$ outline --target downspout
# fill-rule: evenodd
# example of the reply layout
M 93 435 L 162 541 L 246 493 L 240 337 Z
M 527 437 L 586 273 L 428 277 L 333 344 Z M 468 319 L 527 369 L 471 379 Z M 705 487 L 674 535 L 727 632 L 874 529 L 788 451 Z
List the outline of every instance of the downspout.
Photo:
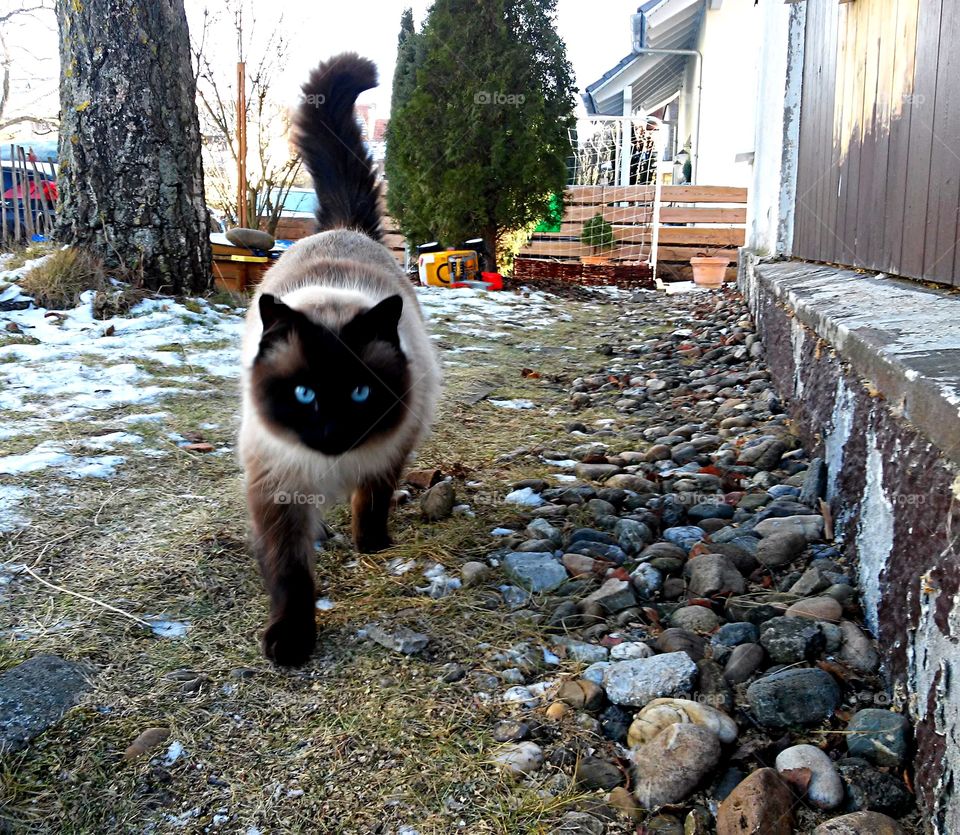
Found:
M 701 113 L 703 70 L 702 54 L 699 50 L 687 49 L 665 49 L 641 47 L 635 47 L 634 52 L 639 54 L 658 55 L 677 55 L 697 58 L 697 88 L 696 125 L 693 135 L 691 169 L 691 175 L 692 183 L 697 183 Z

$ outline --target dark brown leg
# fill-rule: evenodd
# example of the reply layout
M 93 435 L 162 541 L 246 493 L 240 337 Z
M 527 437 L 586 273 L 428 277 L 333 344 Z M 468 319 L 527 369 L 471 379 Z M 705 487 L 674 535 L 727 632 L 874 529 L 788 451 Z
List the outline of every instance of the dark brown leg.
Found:
M 270 601 L 270 620 L 262 639 L 263 651 L 266 657 L 283 666 L 299 666 L 307 661 L 316 643 L 315 598 L 313 567 L 314 556 L 313 535 L 315 523 L 312 506 L 291 502 L 293 494 L 280 492 L 271 486 L 252 479 L 248 491 L 248 502 L 253 524 L 254 545 Z
M 352 531 L 356 549 L 363 553 L 371 553 L 389 548 L 392 543 L 388 529 L 388 520 L 393 494 L 399 479 L 399 472 L 392 472 L 379 479 L 362 484 L 352 494 Z

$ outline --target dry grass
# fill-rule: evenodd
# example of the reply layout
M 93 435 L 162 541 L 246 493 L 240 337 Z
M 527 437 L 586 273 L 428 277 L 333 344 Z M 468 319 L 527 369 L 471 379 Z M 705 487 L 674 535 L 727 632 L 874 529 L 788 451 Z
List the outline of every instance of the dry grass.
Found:
M 103 291 L 110 288 L 102 262 L 93 254 L 78 248 L 71 247 L 56 250 L 42 262 L 33 268 L 18 282 L 24 293 L 33 297 L 38 306 L 59 310 L 73 307 L 78 303 L 81 293 L 87 290 Z
M 241 476 L 231 453 L 198 456 L 175 447 L 166 435 L 216 423 L 203 436 L 219 448 L 233 445 L 237 392 L 221 380 L 198 378 L 193 393 L 164 399 L 167 421 L 122 426 L 144 436 L 144 445 L 169 449 L 162 459 L 131 455 L 111 482 L 59 480 L 46 471 L 17 479 L 40 494 L 31 526 L 0 539 L 0 560 L 31 564 L 41 577 L 142 617 L 161 616 L 190 624 L 184 639 L 162 639 L 130 620 L 21 576 L 0 594 L 0 669 L 39 653 L 54 653 L 90 665 L 94 690 L 56 726 L 0 765 L 0 829 L 29 833 L 207 832 L 224 815 L 219 831 L 389 833 L 408 823 L 423 835 L 438 833 L 543 833 L 577 797 L 506 783 L 490 764 L 492 707 L 478 699 L 469 681 L 442 683 L 443 664 L 453 661 L 483 671 L 488 644 L 501 648 L 539 634 L 534 626 L 491 606 L 489 589 L 466 589 L 437 601 L 418 592 L 424 567 L 438 561 L 453 571 L 491 550 L 490 528 L 521 520 L 500 501 L 510 481 L 546 472 L 533 454 L 501 462 L 502 452 L 556 443 L 569 412 L 546 413 L 567 398 L 559 379 L 582 372 L 586 354 L 558 349 L 579 343 L 598 314 L 585 308 L 549 330 L 499 339 L 492 354 L 457 354 L 465 365 L 449 367 L 437 431 L 420 455 L 420 463 L 467 475 L 474 487 L 458 480 L 459 499 L 470 503 L 477 516 L 424 524 L 415 503 L 399 509 L 393 522 L 397 546 L 375 557 L 360 557 L 344 542 L 334 542 L 318 556 L 318 591 L 336 606 L 320 614 L 321 640 L 316 656 L 303 670 L 281 671 L 263 662 L 256 642 L 267 607 L 245 540 Z M 409 626 L 432 637 L 423 657 L 404 658 L 358 638 L 357 629 L 372 621 Z M 186 753 L 172 765 L 163 764 L 164 750 L 127 764 L 119 756 L 142 729 L 167 726 Z M 469 406 L 461 402 L 479 376 L 502 380 L 495 397 L 527 397 L 542 405 L 535 413 L 506 411 L 484 402 Z M 78 438 L 119 428 L 123 409 L 106 422 L 77 423 L 68 430 Z M 384 567 L 393 558 L 416 559 L 418 569 L 395 577 Z M 342 508 L 330 518 L 335 530 L 347 530 Z M 535 364 L 541 378 L 524 378 L 519 371 Z M 455 322 L 443 341 L 456 344 Z M 555 351 L 531 352 L 531 345 L 553 346 Z

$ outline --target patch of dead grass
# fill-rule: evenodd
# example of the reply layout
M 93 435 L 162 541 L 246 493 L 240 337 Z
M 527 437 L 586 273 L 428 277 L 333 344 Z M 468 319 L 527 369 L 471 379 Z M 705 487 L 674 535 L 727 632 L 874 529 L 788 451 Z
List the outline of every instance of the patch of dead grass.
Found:
M 110 482 L 60 480 L 49 471 L 28 480 L 46 499 L 32 509 L 32 526 L 0 538 L 0 561 L 25 562 L 50 581 L 124 609 L 138 617 L 161 616 L 191 625 L 183 639 L 161 639 L 132 621 L 22 577 L 6 587 L 0 608 L 0 669 L 43 651 L 82 661 L 95 668 L 94 689 L 81 704 L 28 748 L 0 763 L 0 822 L 19 832 L 207 832 L 217 814 L 228 816 L 222 831 L 388 833 L 407 823 L 424 835 L 457 832 L 506 835 L 545 832 L 578 797 L 571 790 L 554 797 L 539 784 L 517 785 L 492 767 L 494 706 L 479 700 L 468 680 L 447 685 L 441 678 L 448 661 L 483 671 L 488 644 L 498 648 L 543 637 L 536 624 L 491 606 L 491 588 L 463 589 L 437 601 L 419 592 L 425 567 L 439 561 L 455 576 L 461 565 L 494 549 L 488 532 L 497 525 L 522 526 L 524 513 L 501 502 L 509 482 L 550 472 L 535 453 L 501 461 L 504 451 L 558 444 L 569 412 L 548 412 L 567 401 L 560 379 L 578 372 L 577 351 L 537 354 L 538 381 L 520 375 L 532 362 L 526 343 L 589 346 L 590 313 L 576 321 L 511 340 L 491 342 L 495 353 L 468 355 L 469 366 L 446 368 L 446 391 L 434 432 L 417 463 L 459 473 L 458 499 L 469 503 L 476 515 L 423 523 L 416 500 L 398 509 L 392 521 L 396 545 L 382 554 L 358 556 L 345 541 L 333 541 L 317 558 L 318 593 L 334 600 L 334 609 L 318 614 L 321 636 L 316 656 L 302 670 L 278 670 L 262 660 L 256 638 L 266 616 L 266 600 L 246 541 L 241 476 L 232 454 L 197 455 L 166 441 L 167 456 L 151 459 L 125 447 L 126 462 Z M 167 436 L 215 423 L 203 436 L 219 447 L 233 443 L 237 404 L 236 385 L 202 381 L 193 393 L 167 397 L 156 406 L 168 415 L 164 422 L 134 427 L 152 447 Z M 413 628 L 432 637 L 424 656 L 405 658 L 357 638 L 357 630 L 371 621 Z M 186 754 L 172 765 L 162 763 L 165 750 L 126 764 L 119 755 L 145 727 L 167 726 Z M 493 368 L 505 384 L 493 397 L 528 397 L 540 405 L 534 413 L 459 402 L 474 380 Z M 385 568 L 391 559 L 416 560 L 416 569 L 396 577 Z M 336 531 L 347 532 L 347 512 L 338 507 L 329 520 Z M 566 664 L 554 676 L 576 669 Z
M 109 285 L 102 261 L 90 252 L 76 247 L 57 249 L 49 257 L 26 273 L 19 283 L 24 293 L 32 297 L 38 306 L 56 310 L 60 310 L 76 306 L 82 292 L 87 290 L 102 291 L 108 289 Z

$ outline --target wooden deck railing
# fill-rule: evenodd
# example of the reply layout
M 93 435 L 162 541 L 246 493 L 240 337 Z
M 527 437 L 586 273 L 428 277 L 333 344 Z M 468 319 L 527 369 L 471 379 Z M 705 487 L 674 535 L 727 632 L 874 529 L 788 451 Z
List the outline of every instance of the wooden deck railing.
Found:
M 730 255 L 732 263 L 736 264 L 737 248 L 744 244 L 746 215 L 747 190 L 738 186 L 662 186 L 657 255 L 658 275 L 665 280 L 690 279 L 689 258 L 708 250 Z M 580 241 L 583 224 L 600 212 L 613 227 L 615 246 L 603 253 L 615 264 L 646 260 L 650 249 L 655 190 L 653 186 L 585 186 L 569 188 L 565 195 L 566 206 L 560 228 L 557 232 L 537 233 L 519 254 L 524 258 L 570 261 L 595 254 L 593 249 Z M 283 219 L 278 224 L 276 238 L 297 239 L 313 232 L 313 219 Z M 384 242 L 402 264 L 404 260 L 404 240 L 394 220 L 386 215 L 383 220 Z M 735 265 L 728 269 L 728 278 L 735 275 Z

